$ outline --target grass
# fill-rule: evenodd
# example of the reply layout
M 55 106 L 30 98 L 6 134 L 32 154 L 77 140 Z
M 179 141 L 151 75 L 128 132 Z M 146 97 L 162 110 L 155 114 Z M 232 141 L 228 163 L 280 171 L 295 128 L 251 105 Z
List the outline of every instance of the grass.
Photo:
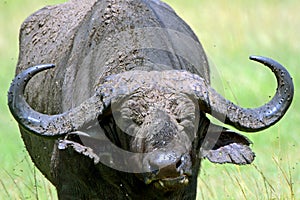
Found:
M 212 85 L 227 98 L 245 107 L 254 107 L 262 105 L 274 94 L 276 83 L 270 71 L 263 67 L 247 60 L 248 56 L 254 54 L 266 56 L 276 59 L 288 68 L 294 80 L 295 88 L 294 102 L 285 117 L 277 124 L 267 130 L 256 133 L 246 134 L 254 143 L 252 147 L 257 156 L 253 164 L 248 166 L 218 165 L 212 164 L 205 160 L 199 178 L 198 199 L 300 199 L 300 163 L 299 145 L 300 137 L 298 123 L 300 123 L 300 111 L 299 94 L 297 90 L 300 80 L 300 74 L 296 72 L 300 61 L 299 57 L 300 45 L 298 41 L 300 33 L 300 3 L 296 0 L 266 0 L 262 1 L 222 0 L 211 1 L 205 0 L 169 0 L 167 1 L 192 28 L 196 33 L 203 45 L 208 55 L 212 68 Z M 18 30 L 22 21 L 31 13 L 44 5 L 65 2 L 61 0 L 22 0 L 8 1 L 0 0 L 0 70 L 0 148 L 1 152 L 0 157 L 0 199 L 57 199 L 55 189 L 34 167 L 26 151 L 18 132 L 17 125 L 10 115 L 6 104 L 7 92 L 10 82 L 13 77 L 18 55 Z
M 0 199 L 57 199 L 55 189 L 34 166 L 30 159 L 28 154 L 26 151 L 18 130 L 17 125 L 9 113 L 7 105 L 7 92 L 10 83 L 13 77 L 18 56 L 18 34 L 19 28 L 22 22 L 29 14 L 47 4 L 52 4 L 56 2 L 52 1 L 25 0 L 7 1 L 0 0 L 0 67 L 1 71 L 0 76 L 0 150 L 0 157 Z

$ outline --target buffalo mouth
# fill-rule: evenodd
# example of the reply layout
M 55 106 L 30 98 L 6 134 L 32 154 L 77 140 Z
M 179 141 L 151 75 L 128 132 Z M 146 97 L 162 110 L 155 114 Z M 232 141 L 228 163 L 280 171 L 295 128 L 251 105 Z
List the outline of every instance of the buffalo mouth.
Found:
M 189 179 L 191 176 L 191 174 L 189 173 L 182 173 L 178 176 L 174 177 L 169 177 L 157 178 L 153 177 L 152 179 L 148 178 L 145 178 L 144 181 L 147 185 L 151 185 L 158 189 L 165 190 L 174 190 L 179 189 L 188 185 L 190 181 Z
M 185 174 L 175 178 L 166 178 L 153 181 L 152 183 L 156 188 L 161 189 L 174 190 L 179 188 L 184 187 L 188 185 L 189 181 L 188 175 Z

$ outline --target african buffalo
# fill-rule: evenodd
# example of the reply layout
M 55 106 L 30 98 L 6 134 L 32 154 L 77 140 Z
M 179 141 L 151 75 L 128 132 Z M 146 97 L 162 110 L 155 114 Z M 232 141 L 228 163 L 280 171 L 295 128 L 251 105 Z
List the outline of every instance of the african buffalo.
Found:
M 215 163 L 250 164 L 255 156 L 249 146 L 252 142 L 244 136 L 228 129 L 211 123 L 206 114 L 210 115 L 224 123 L 246 132 L 260 131 L 271 126 L 281 119 L 291 104 L 293 96 L 293 82 L 287 70 L 278 63 L 269 58 L 254 56 L 249 58 L 263 64 L 272 70 L 277 79 L 278 86 L 275 94 L 271 101 L 261 107 L 252 109 L 242 108 L 227 100 L 210 87 L 209 68 L 206 56 L 199 41 L 188 25 L 167 5 L 157 0 L 71 0 L 64 4 L 46 7 L 38 11 L 25 20 L 20 30 L 20 50 L 15 79 L 12 83 L 8 96 L 8 103 L 12 114 L 18 123 L 23 140 L 34 163 L 45 176 L 56 186 L 59 199 L 196 199 L 197 177 L 199 172 L 201 159 L 206 158 Z

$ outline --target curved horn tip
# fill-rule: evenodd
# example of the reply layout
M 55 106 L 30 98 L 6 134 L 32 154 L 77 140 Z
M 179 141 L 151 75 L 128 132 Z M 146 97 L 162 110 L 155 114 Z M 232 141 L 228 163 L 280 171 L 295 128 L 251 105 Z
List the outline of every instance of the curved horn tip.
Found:
M 249 59 L 263 64 L 270 68 L 275 68 L 273 67 L 280 68 L 284 68 L 281 64 L 274 60 L 270 58 L 261 56 L 251 55 L 250 57 L 249 55 Z
M 264 64 L 272 62 L 276 62 L 275 61 L 269 58 L 261 56 L 252 55 L 248 57 L 250 58 L 248 59 L 259 62 Z
M 15 77 L 12 83 L 20 83 L 25 86 L 26 84 L 24 85 L 24 82 L 27 83 L 34 75 L 42 71 L 52 68 L 56 67 L 55 66 L 54 64 L 40 64 L 42 65 L 38 65 L 30 67 L 25 70 L 19 74 Z
M 40 64 L 42 65 L 38 65 L 28 68 L 16 76 L 12 82 L 9 90 L 9 94 L 12 94 L 16 92 L 19 93 L 21 92 L 22 93 L 30 79 L 36 74 L 42 71 L 52 68 L 56 67 L 55 66 L 54 64 Z
M 24 91 L 27 84 L 32 77 L 36 74 L 42 71 L 55 67 L 55 65 L 53 64 L 40 64 L 42 65 L 38 65 L 30 67 L 25 70 L 16 76 L 12 82 L 8 92 L 8 106 L 12 114 L 18 123 L 22 124 L 24 118 L 28 119 L 28 116 L 26 116 L 22 113 L 36 113 L 27 103 L 24 97 Z M 40 120 L 35 120 L 37 121 L 33 121 L 33 123 L 35 123 Z M 29 119 L 30 123 L 32 122 Z
M 37 72 L 38 72 L 48 69 L 56 67 L 55 66 L 55 64 L 39 64 L 41 65 L 37 65 L 27 69 L 30 69 L 35 68 L 34 72 L 35 71 L 37 70 Z
M 249 58 L 251 60 L 260 60 L 258 59 L 263 58 L 265 57 L 254 55 L 250 55 Z

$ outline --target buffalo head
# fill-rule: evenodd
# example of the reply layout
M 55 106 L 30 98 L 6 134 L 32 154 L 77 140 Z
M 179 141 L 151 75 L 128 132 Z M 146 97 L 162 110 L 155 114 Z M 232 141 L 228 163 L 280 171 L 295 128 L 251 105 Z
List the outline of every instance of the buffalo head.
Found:
M 27 103 L 24 97 L 24 91 L 27 83 L 33 76 L 41 71 L 54 67 L 54 65 L 41 65 L 29 68 L 21 73 L 14 79 L 9 92 L 9 107 L 14 117 L 22 128 L 33 134 L 46 137 L 61 138 L 81 132 L 86 138 L 91 135 L 88 128 L 92 122 L 98 122 L 107 137 L 116 146 L 132 153 L 126 162 L 133 167 L 137 176 L 147 184 L 154 184 L 157 188 L 174 189 L 189 184 L 191 174 L 199 172 L 193 166 L 200 164 L 200 158 L 208 158 L 211 162 L 223 163 L 248 164 L 254 160 L 254 154 L 249 147 L 250 141 L 245 137 L 227 129 L 213 124 L 206 118 L 205 113 L 209 114 L 223 122 L 232 126 L 242 131 L 251 132 L 262 130 L 269 127 L 280 120 L 289 107 L 293 97 L 293 85 L 291 77 L 284 67 L 278 63 L 268 58 L 252 56 L 251 59 L 262 63 L 271 69 L 276 76 L 278 85 L 276 93 L 270 102 L 258 108 L 250 109 L 240 107 L 222 97 L 203 79 L 199 76 L 186 71 L 173 70 L 167 71 L 130 71 L 108 76 L 95 92 L 95 94 L 80 105 L 64 113 L 53 115 L 42 114 L 32 109 Z

